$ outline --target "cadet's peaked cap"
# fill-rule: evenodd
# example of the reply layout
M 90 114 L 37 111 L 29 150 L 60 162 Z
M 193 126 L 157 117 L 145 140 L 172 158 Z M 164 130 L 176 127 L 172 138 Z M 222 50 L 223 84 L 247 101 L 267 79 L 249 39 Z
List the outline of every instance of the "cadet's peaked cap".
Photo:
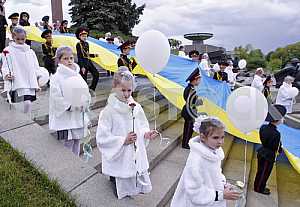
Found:
M 43 31 L 41 35 L 42 38 L 46 38 L 47 35 L 52 34 L 52 31 L 48 29 L 44 31 Z
M 82 27 L 81 27 L 77 29 L 75 33 L 75 34 L 78 40 L 79 38 L 80 40 L 80 35 L 85 34 L 89 35 L 87 34 L 89 34 L 89 29 Z
M 29 20 L 30 15 L 26 12 L 22 12 L 20 15 L 21 19 L 25 14 Z
M 285 107 L 281 105 L 270 105 L 269 108 L 268 114 L 265 120 L 265 121 L 270 122 L 281 120 L 285 115 L 287 111 Z
M 44 16 L 42 19 L 43 22 L 48 22 L 50 18 L 49 16 Z
M 199 68 L 196 68 L 189 76 L 186 80 L 186 82 L 190 81 L 190 82 L 201 76 Z
M 125 42 L 116 49 L 121 49 L 122 50 L 126 47 L 127 47 L 131 46 L 131 42 L 129 41 L 127 41 Z
M 193 50 L 189 52 L 189 56 L 191 59 L 192 55 L 196 55 L 199 56 L 199 52 L 197 50 Z
M 19 18 L 19 14 L 18 13 L 14 13 L 12 14 L 7 18 L 10 19 L 15 19 Z

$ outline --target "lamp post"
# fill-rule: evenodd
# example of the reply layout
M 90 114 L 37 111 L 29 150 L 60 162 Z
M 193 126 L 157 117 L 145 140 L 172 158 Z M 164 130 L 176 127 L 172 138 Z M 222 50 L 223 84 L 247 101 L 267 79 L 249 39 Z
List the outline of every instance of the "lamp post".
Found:
M 52 14 L 52 21 L 54 22 L 58 22 L 56 21 L 62 22 L 63 18 L 62 2 L 62 0 L 51 0 Z

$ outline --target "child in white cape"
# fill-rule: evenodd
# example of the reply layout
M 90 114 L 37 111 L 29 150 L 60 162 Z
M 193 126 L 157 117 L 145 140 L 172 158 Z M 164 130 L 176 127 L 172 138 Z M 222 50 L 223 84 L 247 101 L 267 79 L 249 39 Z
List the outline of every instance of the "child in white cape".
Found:
M 171 203 L 171 207 L 226 207 L 226 200 L 237 200 L 240 195 L 232 190 L 232 186 L 226 183 L 226 178 L 222 173 L 221 162 L 224 158 L 224 153 L 221 147 L 224 142 L 225 133 L 224 132 L 225 127 L 222 122 L 216 118 L 204 117 L 199 117 L 195 120 L 194 131 L 198 132 L 201 135 L 191 139 L 189 143 L 190 149 L 190 153 L 187 162 Z
M 26 39 L 26 31 L 21 27 L 15 27 L 12 34 L 12 37 L 14 41 L 10 43 L 8 47 L 4 49 L 2 58 L 3 62 L 2 70 L 4 81 L 4 89 L 7 93 L 7 95 L 12 103 L 20 102 L 24 102 L 24 113 L 31 113 L 31 108 L 32 102 L 36 100 L 36 92 L 39 88 L 38 80 L 39 70 L 39 65 L 38 60 L 34 51 L 25 43 Z
M 107 104 L 100 114 L 96 138 L 98 147 L 102 155 L 102 173 L 110 176 L 110 180 L 112 181 L 116 191 L 117 197 L 120 199 L 127 196 L 132 196 L 141 193 L 149 193 L 152 189 L 152 187 L 148 171 L 149 165 L 146 151 L 146 147 L 149 141 L 157 136 L 157 132 L 149 129 L 149 124 L 142 108 L 140 104 L 136 103 L 131 96 L 134 89 L 134 77 L 126 67 L 120 67 L 119 71 L 115 73 L 113 80 L 113 93 L 109 96 Z
M 75 155 L 79 156 L 80 150 L 80 139 L 84 137 L 87 133 L 87 129 L 88 121 L 87 113 L 84 113 L 88 106 L 91 97 L 89 97 L 85 106 L 79 107 L 73 107 L 70 103 L 66 101 L 63 91 L 63 84 L 68 78 L 75 77 L 82 79 L 81 75 L 79 73 L 80 69 L 78 65 L 74 62 L 74 58 L 71 47 L 59 47 L 56 52 L 56 57 L 58 64 L 57 72 L 51 77 L 50 82 L 49 112 L 49 129 L 57 131 L 58 139 L 64 140 L 64 146 L 70 149 Z M 88 88 L 87 84 L 85 88 Z

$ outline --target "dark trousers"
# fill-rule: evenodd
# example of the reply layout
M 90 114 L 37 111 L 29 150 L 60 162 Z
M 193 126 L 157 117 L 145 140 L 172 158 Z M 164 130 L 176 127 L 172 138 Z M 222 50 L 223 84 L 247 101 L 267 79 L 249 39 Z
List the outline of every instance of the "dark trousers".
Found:
M 189 148 L 189 144 L 188 144 L 190 139 L 191 139 L 193 132 L 193 128 L 194 122 L 193 120 L 189 120 L 185 119 L 184 125 L 183 136 L 182 147 L 185 148 Z
M 6 45 L 5 46 L 6 40 L 6 30 L 2 30 L 1 28 L 0 33 L 0 52 L 1 54 L 4 49 Z
M 87 82 L 87 75 L 89 71 L 92 75 L 93 79 L 92 78 L 92 83 L 90 87 L 90 89 L 94 90 L 95 91 L 99 78 L 99 73 L 93 64 L 90 60 L 85 60 L 83 66 L 86 70 L 85 69 L 85 73 L 81 73 L 83 72 L 81 70 L 80 73 L 85 81 Z
M 258 159 L 258 164 L 257 171 L 254 183 L 254 190 L 257 192 L 262 192 L 265 190 L 267 181 L 272 171 L 273 165 L 274 163 L 258 155 L 257 157 Z

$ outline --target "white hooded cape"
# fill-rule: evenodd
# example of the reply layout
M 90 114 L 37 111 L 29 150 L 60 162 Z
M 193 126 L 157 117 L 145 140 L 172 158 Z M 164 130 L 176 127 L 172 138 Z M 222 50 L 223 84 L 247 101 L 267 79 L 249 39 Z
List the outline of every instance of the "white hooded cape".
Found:
M 198 136 L 191 139 L 189 143 L 190 149 L 190 153 L 187 162 L 173 198 L 171 203 L 171 207 L 226 207 L 226 202 L 223 198 L 224 185 L 226 184 L 226 179 L 222 172 L 221 166 L 221 162 L 224 158 L 224 153 L 221 147 L 214 151 L 210 149 L 205 145 L 201 142 L 199 136 Z M 216 191 L 220 192 L 219 193 L 219 201 L 215 201 Z
M 107 106 L 100 112 L 96 138 L 98 147 L 102 155 L 102 173 L 116 178 L 118 198 L 121 198 L 127 195 L 135 195 L 141 192 L 146 193 L 150 192 L 152 188 L 148 172 L 149 165 L 146 151 L 146 147 L 149 141 L 144 138 L 145 133 L 149 131 L 149 125 L 141 105 L 137 103 L 134 109 L 135 125 L 135 132 L 137 135 L 137 139 L 136 143 L 137 147 L 136 156 L 133 144 L 128 145 L 124 145 L 127 134 L 132 131 L 133 120 L 132 117 L 132 110 L 127 104 L 117 99 L 114 93 L 109 96 Z M 147 184 L 146 187 L 142 185 L 136 189 L 135 180 L 137 173 L 140 177 Z M 135 162 L 135 156 L 136 158 L 136 165 Z
M 73 70 L 61 64 L 58 65 L 57 71 L 50 79 L 50 85 L 49 108 L 49 129 L 59 131 L 59 130 L 78 129 L 82 128 L 87 126 L 89 120 L 86 112 L 84 119 L 85 123 L 83 125 L 83 112 L 74 110 L 67 110 L 72 106 L 66 102 L 63 95 L 63 91 L 62 87 L 63 83 L 67 78 L 75 76 L 82 78 L 79 72 L 79 65 L 75 64 L 77 70 Z
M 16 42 L 11 42 L 9 46 L 3 50 L 10 52 L 3 59 L 3 64 L 2 68 L 3 78 L 10 73 L 16 78 L 12 82 L 8 81 L 4 81 L 4 91 L 10 91 L 10 90 L 18 92 L 19 89 L 30 89 L 34 91 L 39 88 L 37 78 L 39 69 L 39 65 L 38 60 L 35 53 L 29 46 L 25 44 L 21 45 L 14 43 Z M 25 94 L 20 94 L 23 95 Z

